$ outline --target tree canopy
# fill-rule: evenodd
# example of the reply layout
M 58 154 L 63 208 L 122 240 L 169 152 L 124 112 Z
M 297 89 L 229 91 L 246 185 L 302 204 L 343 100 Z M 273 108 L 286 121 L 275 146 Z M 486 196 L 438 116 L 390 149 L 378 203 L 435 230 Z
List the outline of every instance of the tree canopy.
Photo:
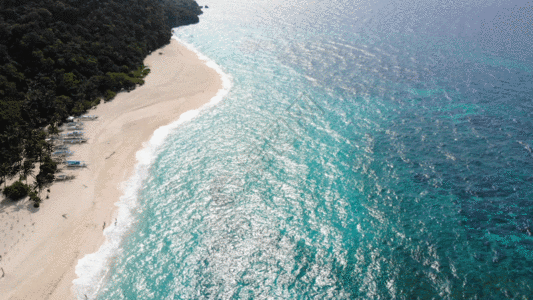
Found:
M 122 89 L 130 90 L 145 82 L 141 79 L 147 74 L 142 64 L 145 57 L 151 52 L 169 43 L 171 35 L 171 28 L 197 22 L 201 11 L 195 0 L 1 0 L 0 5 L 0 178 L 5 181 L 7 177 L 12 177 L 22 171 L 25 158 L 42 162 L 45 155 L 41 150 L 47 148 L 41 128 L 60 123 L 72 114 L 80 114 L 98 103 L 101 98 L 109 100 Z

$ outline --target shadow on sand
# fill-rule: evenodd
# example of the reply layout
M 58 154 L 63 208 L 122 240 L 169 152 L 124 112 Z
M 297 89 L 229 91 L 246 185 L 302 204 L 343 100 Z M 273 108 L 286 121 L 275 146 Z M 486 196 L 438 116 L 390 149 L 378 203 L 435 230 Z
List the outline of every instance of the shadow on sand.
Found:
M 25 208 L 29 211 L 33 213 L 39 211 L 39 208 L 35 208 L 33 205 L 33 202 L 29 201 L 29 197 L 26 197 L 22 199 L 18 200 L 15 201 L 8 198 L 3 195 L 1 195 L 0 202 L 0 214 L 5 213 L 13 212 L 17 212 Z

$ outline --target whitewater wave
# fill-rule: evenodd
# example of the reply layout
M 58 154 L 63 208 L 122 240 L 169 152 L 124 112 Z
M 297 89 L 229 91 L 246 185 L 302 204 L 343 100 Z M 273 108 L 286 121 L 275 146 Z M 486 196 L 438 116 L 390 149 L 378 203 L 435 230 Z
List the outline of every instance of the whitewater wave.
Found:
M 210 101 L 197 109 L 188 111 L 180 115 L 177 121 L 159 128 L 154 132 L 148 143 L 144 143 L 143 148 L 136 153 L 137 162 L 133 176 L 122 184 L 123 194 L 115 205 L 119 208 L 116 222 L 105 229 L 103 233 L 107 239 L 97 252 L 85 256 L 78 261 L 75 271 L 78 278 L 73 281 L 73 291 L 78 299 L 94 299 L 103 285 L 110 268 L 110 263 L 114 258 L 119 257 L 122 252 L 121 244 L 125 235 L 135 222 L 134 212 L 138 210 L 138 195 L 144 180 L 148 177 L 149 170 L 157 155 L 159 149 L 171 132 L 179 126 L 197 117 L 202 111 L 219 103 L 228 93 L 232 85 L 232 79 L 213 61 L 198 51 L 191 45 L 179 39 L 174 31 L 173 38 L 197 54 L 198 58 L 205 62 L 207 66 L 213 69 L 220 75 L 222 82 L 222 87 Z

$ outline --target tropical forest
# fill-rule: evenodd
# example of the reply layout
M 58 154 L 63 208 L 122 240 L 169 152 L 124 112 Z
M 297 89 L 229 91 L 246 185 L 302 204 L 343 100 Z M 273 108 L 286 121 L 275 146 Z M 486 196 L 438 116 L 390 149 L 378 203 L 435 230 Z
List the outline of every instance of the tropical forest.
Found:
M 143 78 L 150 72 L 143 64 L 144 58 L 153 51 L 169 43 L 172 28 L 197 22 L 201 9 L 194 0 L 2 0 L 0 4 L 0 181 L 5 195 L 15 200 L 28 195 L 38 205 L 40 191 L 53 181 L 58 164 L 50 158 L 52 146 L 47 137 L 56 130 L 69 116 L 82 114 L 102 101 L 110 101 L 119 91 L 128 91 L 144 83 Z M 29 175 L 33 178 L 31 186 L 27 184 Z

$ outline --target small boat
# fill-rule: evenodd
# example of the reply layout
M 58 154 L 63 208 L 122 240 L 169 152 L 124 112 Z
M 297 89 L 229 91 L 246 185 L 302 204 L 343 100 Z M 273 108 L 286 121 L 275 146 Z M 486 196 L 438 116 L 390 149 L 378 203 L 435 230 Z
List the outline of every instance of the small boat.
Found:
M 63 143 L 72 144 L 82 143 L 87 142 L 87 139 L 79 137 L 78 138 L 74 137 L 69 137 L 71 138 L 65 138 L 61 141 L 63 141 Z
M 71 122 L 64 124 L 64 125 L 68 127 L 71 126 L 82 126 L 85 124 L 82 122 Z
M 54 152 L 53 151 L 52 156 L 69 156 L 73 154 L 75 152 L 68 150 L 58 150 Z
M 82 161 L 78 161 L 70 160 L 65 162 L 66 166 L 72 168 L 78 168 L 87 167 L 87 165 L 86 163 Z
M 70 134 L 70 135 L 80 137 L 84 135 L 84 132 L 80 131 L 74 131 L 67 133 Z
M 99 117 L 95 115 L 83 115 L 78 118 L 81 120 L 95 120 Z
M 69 132 L 61 134 L 60 137 L 64 138 L 75 137 L 82 137 L 84 134 L 84 132 L 80 131 L 72 131 L 74 132 Z
M 64 130 L 78 130 L 83 129 L 83 127 L 82 123 L 76 123 L 72 125 L 66 125 L 64 128 Z
M 70 146 L 64 145 L 56 145 L 58 146 L 54 146 L 54 150 L 58 151 L 63 150 L 70 150 L 69 147 Z
M 58 174 L 60 175 L 56 175 L 55 178 L 56 181 L 62 181 L 74 179 L 75 177 L 74 175 Z

